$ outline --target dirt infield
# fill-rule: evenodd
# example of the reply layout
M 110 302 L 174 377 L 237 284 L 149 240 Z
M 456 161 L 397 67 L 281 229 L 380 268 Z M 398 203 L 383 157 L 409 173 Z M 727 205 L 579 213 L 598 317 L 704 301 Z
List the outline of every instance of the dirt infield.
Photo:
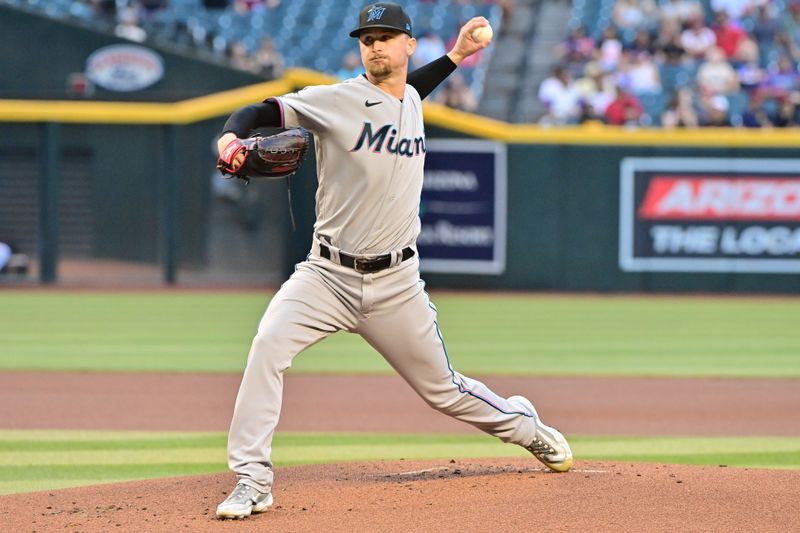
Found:
M 461 460 L 457 462 L 390 462 L 296 467 L 276 470 L 275 508 L 243 521 L 219 521 L 214 518 L 215 503 L 223 499 L 234 478 L 229 474 L 108 485 L 1 497 L 0 522 L 7 525 L 7 531 L 79 531 L 83 533 L 118 531 L 204 531 L 356 532 L 583 531 L 796 531 L 800 523 L 800 503 L 794 491 L 800 482 L 800 472 L 578 461 L 573 471 L 566 474 L 547 473 L 535 467 L 534 460 Z
M 800 436 L 800 397 L 797 380 L 688 379 L 499 377 L 480 378 L 501 395 L 524 394 L 533 400 L 541 416 L 569 434 L 738 436 L 753 435 Z M 227 431 L 240 375 L 186 374 L 161 374 L 0 372 L 0 427 L 26 429 L 122 429 Z M 295 431 L 359 431 L 425 433 L 478 433 L 474 429 L 431 410 L 398 376 L 347 376 L 288 374 L 285 381 L 284 404 L 279 430 Z
M 790 471 L 618 463 L 582 462 L 578 456 L 572 473 L 546 473 L 534 459 L 410 461 L 276 468 L 275 508 L 263 515 L 235 523 L 214 520 L 214 508 L 235 482 L 232 474 L 143 481 L 0 497 L 0 531 L 283 531 L 553 531 L 787 531 L 800 529 L 800 471 Z M 800 398 L 797 380 L 783 380 L 485 377 L 485 381 L 500 394 L 524 393 L 532 398 L 545 419 L 570 434 L 660 435 L 800 435 Z M 0 428 L 226 430 L 239 381 L 239 375 L 0 372 Z M 397 376 L 328 376 L 289 374 L 287 379 L 280 431 L 477 432 L 430 409 Z

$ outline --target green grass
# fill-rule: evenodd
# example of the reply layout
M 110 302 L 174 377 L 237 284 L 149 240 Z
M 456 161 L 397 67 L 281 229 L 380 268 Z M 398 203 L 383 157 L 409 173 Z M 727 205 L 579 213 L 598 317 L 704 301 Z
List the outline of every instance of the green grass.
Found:
M 52 489 L 128 480 L 222 472 L 226 471 L 225 435 L 221 433 L 186 433 L 12 430 L 0 430 L 0 494 Z M 486 457 L 530 457 L 526 451 L 482 435 L 415 435 L 278 433 L 274 443 L 274 460 L 279 467 L 302 464 L 405 459 L 450 459 Z M 570 437 L 577 460 L 604 460 L 715 465 L 724 464 L 731 467 L 800 468 L 800 438 L 749 437 L 744 438 L 620 437 Z
M 605 297 L 468 295 L 432 294 L 439 311 L 439 320 L 453 365 L 464 374 L 645 375 L 678 376 L 800 377 L 800 300 L 787 298 Z M 0 369 L 241 372 L 251 340 L 270 294 L 159 292 L 137 295 L 125 293 L 10 291 L 0 295 Z M 339 334 L 316 345 L 295 360 L 294 372 L 391 372 L 387 364 L 355 334 Z

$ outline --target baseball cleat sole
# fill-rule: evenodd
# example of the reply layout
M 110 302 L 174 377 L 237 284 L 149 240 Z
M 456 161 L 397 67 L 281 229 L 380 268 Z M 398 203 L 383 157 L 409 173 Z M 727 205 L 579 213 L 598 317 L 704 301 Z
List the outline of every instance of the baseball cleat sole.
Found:
M 557 472 L 568 472 L 573 465 L 573 457 L 570 446 L 562 433 L 555 429 L 542 423 L 532 403 L 523 396 L 512 396 L 507 399 L 521 405 L 533 415 L 536 423 L 536 434 L 534 440 L 528 446 L 523 446 L 541 462 L 551 470 Z

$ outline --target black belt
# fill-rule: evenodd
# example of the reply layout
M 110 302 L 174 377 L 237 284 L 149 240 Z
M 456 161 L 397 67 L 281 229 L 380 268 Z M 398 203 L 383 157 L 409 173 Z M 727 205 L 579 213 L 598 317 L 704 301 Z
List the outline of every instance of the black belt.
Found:
M 352 256 L 343 252 L 339 252 L 340 264 L 353 269 L 361 273 L 372 273 L 380 271 L 391 266 L 392 258 L 392 254 L 388 254 L 370 258 L 364 258 Z M 329 247 L 324 244 L 320 243 L 320 256 L 329 260 L 331 259 L 331 253 Z M 414 256 L 415 252 L 412 248 L 407 247 L 402 250 L 402 262 Z

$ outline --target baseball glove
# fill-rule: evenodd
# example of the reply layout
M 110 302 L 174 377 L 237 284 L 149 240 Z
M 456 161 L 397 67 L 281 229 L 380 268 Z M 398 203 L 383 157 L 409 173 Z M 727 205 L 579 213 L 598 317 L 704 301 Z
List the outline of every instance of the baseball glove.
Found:
M 266 136 L 256 134 L 246 139 L 235 139 L 229 143 L 220 155 L 216 166 L 222 173 L 248 181 L 252 178 L 281 178 L 290 176 L 296 172 L 307 154 L 309 141 L 307 132 L 301 128 L 293 128 L 274 135 Z M 239 167 L 234 169 L 233 164 L 239 154 L 245 154 L 244 163 Z

